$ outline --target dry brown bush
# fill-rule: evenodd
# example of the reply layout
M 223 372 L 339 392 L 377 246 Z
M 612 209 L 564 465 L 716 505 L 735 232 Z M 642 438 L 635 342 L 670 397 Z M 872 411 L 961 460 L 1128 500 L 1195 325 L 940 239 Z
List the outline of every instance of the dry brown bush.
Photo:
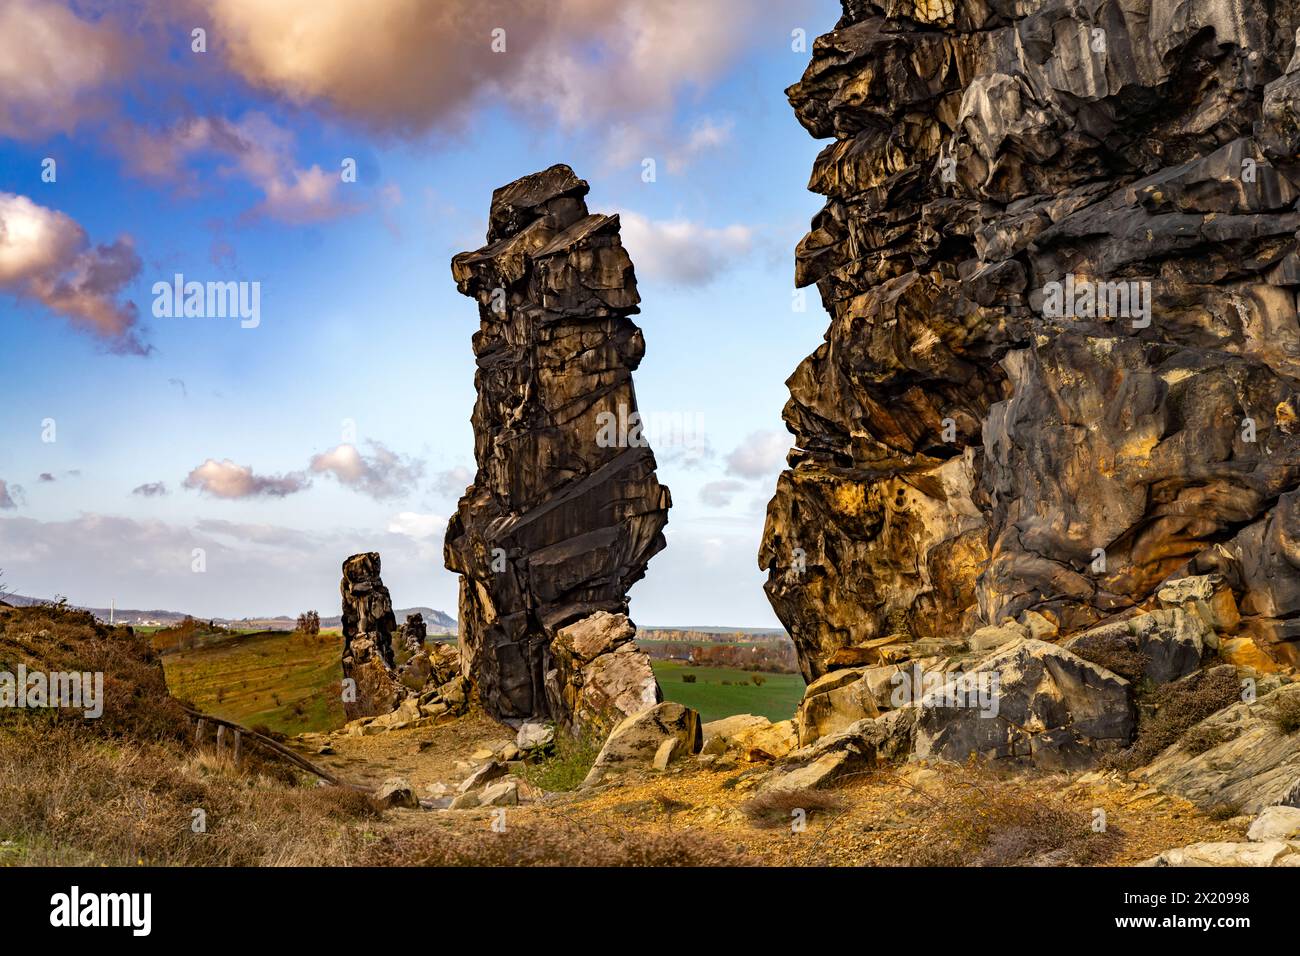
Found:
M 927 795 L 930 807 L 926 815 L 924 837 L 908 842 L 901 852 L 903 866 L 963 866 L 1092 865 L 1105 861 L 1120 849 L 1122 833 L 1112 826 L 1104 832 L 1093 832 L 1091 815 L 1070 806 L 1040 788 L 1028 788 L 974 767 L 965 767 L 963 778 L 952 780 L 941 796 Z
M 740 808 L 753 825 L 765 829 L 785 828 L 791 824 L 793 810 L 802 809 L 810 819 L 816 815 L 837 812 L 845 808 L 846 800 L 833 792 L 805 788 L 796 790 L 773 792 L 756 796 L 743 803 Z
M 1110 768 L 1128 771 L 1147 764 L 1201 721 L 1240 699 L 1241 685 L 1234 668 L 1225 666 L 1196 672 L 1176 682 L 1156 688 L 1145 701 L 1150 711 L 1140 714 L 1137 736 L 1132 748 L 1104 757 L 1103 764 Z

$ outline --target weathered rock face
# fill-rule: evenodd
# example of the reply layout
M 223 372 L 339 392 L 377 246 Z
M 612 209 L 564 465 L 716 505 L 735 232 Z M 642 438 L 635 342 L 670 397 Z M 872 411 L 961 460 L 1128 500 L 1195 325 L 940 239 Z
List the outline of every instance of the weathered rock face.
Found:
M 602 612 L 626 618 L 628 588 L 643 575 L 649 559 L 663 548 L 670 494 L 655 478 L 655 459 L 641 431 L 631 375 L 645 352 L 641 331 L 631 320 L 639 301 L 632 264 L 620 242 L 618 217 L 588 213 L 584 200 L 589 185 L 559 164 L 498 189 L 493 196 L 486 247 L 455 256 L 451 268 L 459 290 L 480 302 L 480 329 L 474 336 L 477 400 L 473 414 L 477 474 L 448 527 L 444 552 L 447 568 L 460 573 L 460 642 L 464 664 L 486 710 L 502 719 L 553 718 L 570 725 L 583 699 L 626 699 L 630 688 L 649 675 L 649 664 L 627 640 L 616 640 L 591 659 L 558 661 L 552 645 L 562 629 Z M 601 681 L 604 674 L 619 686 L 600 689 L 578 679 Z M 611 726 L 625 715 L 616 706 L 605 722 Z
M 800 121 L 815 137 L 834 139 L 815 162 L 809 188 L 828 198 L 796 252 L 796 282 L 817 285 L 832 320 L 824 343 L 791 375 L 785 417 L 796 444 L 771 503 L 759 558 L 770 600 L 798 646 L 805 678 L 816 679 L 839 660 L 868 665 L 889 659 L 878 648 L 958 634 L 1037 610 L 1067 637 L 1153 599 L 1164 580 L 1183 574 L 1219 574 L 1243 616 L 1242 627 L 1275 662 L 1300 662 L 1300 421 L 1294 392 L 1300 373 L 1299 281 L 1300 118 L 1299 6 L 1252 0 L 1086 6 L 1060 0 L 1024 5 L 969 0 L 920 6 L 846 0 L 837 30 L 818 40 L 804 79 L 786 91 Z
M 342 599 L 343 675 L 354 682 L 354 693 L 344 692 L 344 709 L 348 719 L 389 714 L 407 695 L 407 690 L 395 678 L 392 642 L 397 627 L 390 596 L 380 577 L 381 562 L 378 552 L 355 554 L 344 561 L 340 588 Z

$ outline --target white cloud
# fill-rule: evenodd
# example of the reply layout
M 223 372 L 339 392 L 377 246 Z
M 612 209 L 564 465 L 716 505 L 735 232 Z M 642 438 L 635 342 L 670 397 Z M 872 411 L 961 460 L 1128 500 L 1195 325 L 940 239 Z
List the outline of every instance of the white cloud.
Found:
M 622 210 L 620 214 L 622 242 L 635 265 L 638 275 L 661 279 L 673 284 L 688 286 L 705 286 L 752 252 L 753 234 L 748 227 L 736 224 L 719 228 L 705 227 L 687 220 L 652 220 L 638 213 Z
M 392 452 L 379 442 L 369 441 L 372 454 L 364 455 L 352 444 L 344 443 L 311 458 L 310 468 L 313 472 L 331 474 L 341 483 L 370 496 L 377 500 L 401 496 L 413 491 L 424 470 L 423 462 Z
M 302 491 L 310 485 L 309 479 L 302 472 L 293 472 L 279 476 L 265 476 L 255 474 L 250 466 L 241 466 L 228 459 L 219 462 L 210 458 L 190 472 L 184 482 L 184 487 L 198 490 L 219 498 L 234 499 L 261 497 L 282 497 Z
M 785 431 L 768 431 L 753 432 L 726 457 L 727 473 L 749 479 L 759 479 L 776 475 L 784 467 L 786 456 L 792 445 L 791 437 Z
M 716 120 L 709 117 L 702 117 L 692 126 L 680 148 L 669 150 L 665 166 L 670 173 L 680 173 L 702 154 L 721 148 L 730 142 L 734 128 L 734 119 Z
M 440 515 L 403 511 L 390 518 L 386 530 L 390 533 L 403 535 L 417 540 L 432 538 L 438 535 L 444 531 L 448 520 Z
M 141 262 L 128 235 L 109 245 L 92 246 L 84 229 L 68 215 L 40 205 L 24 196 L 0 192 L 0 291 L 35 300 L 79 326 L 110 341 L 113 351 L 145 355 L 150 350 L 140 341 L 136 329 L 138 310 L 133 302 L 119 303 L 118 298 L 123 288 L 140 273 Z
M 129 59 L 125 44 L 110 28 L 79 19 L 66 5 L 42 0 L 5 0 L 0 5 L 0 137 L 35 139 L 72 130 L 79 122 L 103 111 L 100 91 L 120 74 Z

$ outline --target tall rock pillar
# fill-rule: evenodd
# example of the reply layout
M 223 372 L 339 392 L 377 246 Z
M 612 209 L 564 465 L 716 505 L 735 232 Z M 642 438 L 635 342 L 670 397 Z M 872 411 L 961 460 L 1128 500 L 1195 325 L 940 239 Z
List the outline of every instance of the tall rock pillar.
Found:
M 670 494 L 655 478 L 656 461 L 640 427 L 632 376 L 644 353 L 643 333 L 629 317 L 639 311 L 633 266 L 619 239 L 619 217 L 589 213 L 584 200 L 589 185 L 562 164 L 501 187 L 493 193 L 486 246 L 454 257 L 451 268 L 459 290 L 479 302 L 480 328 L 473 338 L 477 399 L 472 417 L 477 472 L 446 532 L 445 564 L 461 576 L 459 607 L 462 664 L 487 711 L 502 720 L 550 718 L 570 727 L 602 726 L 656 703 L 661 697 L 647 658 L 633 644 L 635 629 L 627 619 L 628 591 L 663 545 Z

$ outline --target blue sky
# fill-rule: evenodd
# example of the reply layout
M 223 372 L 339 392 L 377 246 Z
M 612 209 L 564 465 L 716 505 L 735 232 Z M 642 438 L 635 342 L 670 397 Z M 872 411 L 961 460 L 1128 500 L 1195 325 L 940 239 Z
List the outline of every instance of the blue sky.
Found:
M 701 421 L 708 447 L 702 455 L 659 447 L 660 477 L 674 492 L 666 548 L 632 592 L 632 617 L 643 625 L 774 625 L 755 560 L 766 505 L 790 442 L 780 418 L 787 375 L 820 342 L 826 323 L 814 290 L 803 313 L 792 308 L 793 249 L 821 202 L 804 189 L 818 144 L 796 123 L 782 92 L 806 67 L 808 51 L 792 49 L 792 29 L 814 37 L 834 26 L 837 2 L 656 1 L 596 15 L 593 0 L 466 4 L 463 16 L 410 21 L 411 3 L 377 0 L 363 23 L 339 0 L 287 0 L 271 14 L 246 0 L 114 4 L 0 0 L 0 380 L 6 413 L 0 421 L 0 562 L 9 589 L 86 604 L 174 608 L 204 615 L 335 613 L 340 561 L 358 550 L 380 550 L 395 603 L 455 610 L 456 578 L 441 566 L 442 527 L 471 476 L 475 303 L 457 294 L 448 269 L 452 254 L 482 245 L 492 189 L 560 161 L 591 183 L 591 210 L 623 214 L 624 242 L 637 268 L 647 355 L 635 378 L 642 413 Z M 152 287 L 179 272 L 192 280 L 260 283 L 261 324 L 243 329 L 236 318 L 155 318 Z M 481 57 L 493 24 L 505 24 L 507 52 Z M 433 50 L 447 50 L 448 68 L 426 65 Z M 339 177 L 346 158 L 356 160 L 357 182 Z M 203 27 L 206 52 L 192 51 L 194 27 Z M 643 159 L 655 159 L 655 182 L 643 182 Z M 55 160 L 55 182 L 42 181 L 45 159 Z

